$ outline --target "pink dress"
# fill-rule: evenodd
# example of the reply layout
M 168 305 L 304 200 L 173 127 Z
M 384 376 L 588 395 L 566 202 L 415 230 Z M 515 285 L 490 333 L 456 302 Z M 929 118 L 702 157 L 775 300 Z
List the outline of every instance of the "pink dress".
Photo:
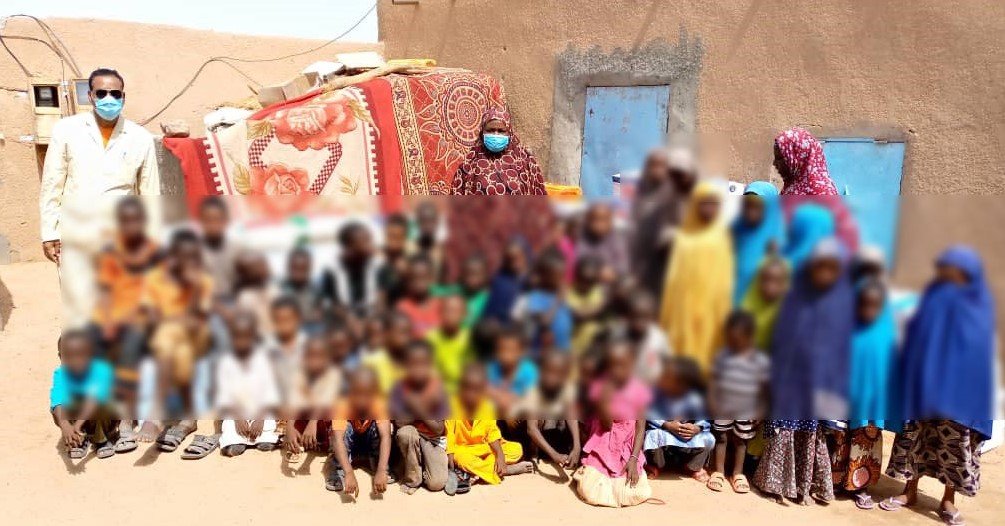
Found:
M 614 421 L 610 430 L 604 430 L 599 419 L 593 418 L 587 422 L 588 438 L 583 449 L 585 456 L 583 464 L 594 468 L 612 478 L 624 476 L 624 469 L 632 453 L 638 417 L 650 403 L 651 391 L 644 383 L 634 378 L 611 396 L 611 412 Z M 603 380 L 596 380 L 590 387 L 589 397 L 592 402 L 600 402 L 603 390 Z M 638 466 L 641 476 L 644 463 L 644 455 L 640 454 L 638 460 Z

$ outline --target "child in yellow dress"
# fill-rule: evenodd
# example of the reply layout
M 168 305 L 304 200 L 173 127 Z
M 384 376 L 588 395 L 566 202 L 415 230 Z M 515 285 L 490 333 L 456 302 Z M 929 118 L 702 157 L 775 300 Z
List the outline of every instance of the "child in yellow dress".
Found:
M 533 471 L 533 465 L 527 461 L 520 462 L 524 450 L 519 443 L 504 441 L 497 423 L 496 409 L 487 395 L 487 381 L 484 367 L 472 363 L 464 369 L 458 392 L 451 402 L 451 417 L 446 422 L 448 464 L 456 470 L 464 470 L 462 474 L 453 470 L 448 475 L 448 489 L 456 489 L 461 494 L 466 486 L 464 472 L 476 478 L 491 484 L 499 484 L 504 477 Z

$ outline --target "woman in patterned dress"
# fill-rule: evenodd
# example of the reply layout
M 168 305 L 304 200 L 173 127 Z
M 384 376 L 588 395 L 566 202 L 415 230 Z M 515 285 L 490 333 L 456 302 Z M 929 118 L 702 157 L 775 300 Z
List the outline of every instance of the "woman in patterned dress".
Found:
M 501 109 L 490 109 L 483 118 L 481 139 L 472 147 L 459 167 L 453 182 L 453 195 L 546 195 L 543 177 L 539 164 L 529 150 L 522 146 L 512 131 L 509 113 Z
M 847 375 L 852 331 L 854 326 L 854 294 L 845 267 L 841 245 L 836 238 L 828 238 L 820 242 L 809 259 L 796 274 L 792 288 L 781 307 L 772 340 L 772 420 L 766 424 L 768 441 L 752 481 L 762 491 L 781 501 L 786 497 L 806 505 L 815 500 L 829 503 L 834 497 L 831 462 L 823 429 L 818 419 L 847 419 Z
M 964 522 L 955 504 L 955 495 L 975 496 L 980 486 L 980 456 L 982 442 L 992 435 L 994 386 L 993 372 L 995 336 L 995 315 L 992 297 L 985 280 L 982 262 L 978 254 L 968 247 L 956 246 L 945 251 L 937 261 L 937 277 L 926 289 L 919 308 L 909 325 L 898 370 L 900 416 L 908 422 L 896 437 L 887 474 L 908 481 L 901 493 L 882 502 L 879 506 L 888 512 L 915 505 L 918 500 L 918 482 L 923 475 L 935 478 L 945 486 L 939 509 L 940 518 L 948 525 L 960 525 Z

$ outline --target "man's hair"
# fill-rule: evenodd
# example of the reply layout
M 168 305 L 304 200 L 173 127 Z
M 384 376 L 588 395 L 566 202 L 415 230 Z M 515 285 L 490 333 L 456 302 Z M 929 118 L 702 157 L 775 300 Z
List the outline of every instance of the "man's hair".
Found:
M 98 77 L 108 76 L 112 76 L 118 79 L 124 88 L 125 86 L 124 79 L 117 70 L 109 68 L 98 68 L 89 75 L 88 82 L 89 90 L 93 91 L 94 87 L 93 86 L 94 79 Z

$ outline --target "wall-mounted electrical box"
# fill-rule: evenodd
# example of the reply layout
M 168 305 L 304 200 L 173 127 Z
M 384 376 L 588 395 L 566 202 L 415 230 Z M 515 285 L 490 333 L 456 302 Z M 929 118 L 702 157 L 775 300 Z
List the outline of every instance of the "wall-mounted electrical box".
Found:
M 61 95 L 60 81 L 51 81 L 31 79 L 28 92 L 35 116 L 36 144 L 48 144 L 54 124 L 65 115 L 64 101 Z
M 88 79 L 72 79 L 70 86 L 72 90 L 71 97 L 73 100 L 74 109 L 73 113 L 87 113 L 93 111 L 93 107 L 88 97 L 90 89 Z

